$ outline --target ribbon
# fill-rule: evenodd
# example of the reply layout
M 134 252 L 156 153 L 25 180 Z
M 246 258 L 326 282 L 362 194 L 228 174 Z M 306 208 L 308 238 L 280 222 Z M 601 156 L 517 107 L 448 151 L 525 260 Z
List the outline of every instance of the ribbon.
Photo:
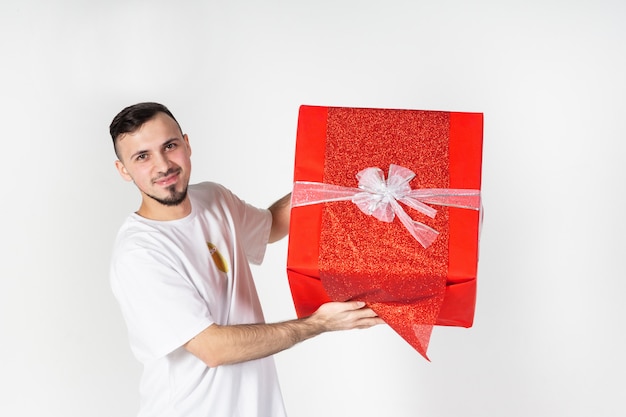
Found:
M 382 169 L 375 167 L 368 167 L 355 174 L 358 181 L 358 188 L 340 186 L 316 182 L 300 181 L 295 181 L 292 196 L 292 207 L 296 207 L 338 201 L 351 201 L 358 206 L 362 212 L 384 222 L 392 222 L 396 216 L 414 238 L 425 248 L 429 247 L 437 237 L 439 233 L 434 229 L 420 222 L 413 220 L 403 209 L 400 202 L 422 213 L 431 218 L 435 217 L 437 210 L 426 204 L 480 210 L 480 191 L 472 189 L 456 189 L 434 188 L 411 189 L 409 183 L 416 175 L 412 170 L 391 163 L 386 180 Z

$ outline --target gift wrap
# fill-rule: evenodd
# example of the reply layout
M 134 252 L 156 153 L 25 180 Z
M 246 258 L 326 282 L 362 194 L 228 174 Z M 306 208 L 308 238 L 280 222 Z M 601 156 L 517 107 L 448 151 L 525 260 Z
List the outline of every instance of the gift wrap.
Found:
M 289 283 L 297 315 L 303 317 L 310 315 L 322 304 L 329 301 L 362 300 L 427 360 L 427 348 L 434 325 L 472 327 L 475 308 L 479 233 L 482 214 L 480 199 L 483 114 L 437 111 L 301 106 L 298 121 L 287 268 Z

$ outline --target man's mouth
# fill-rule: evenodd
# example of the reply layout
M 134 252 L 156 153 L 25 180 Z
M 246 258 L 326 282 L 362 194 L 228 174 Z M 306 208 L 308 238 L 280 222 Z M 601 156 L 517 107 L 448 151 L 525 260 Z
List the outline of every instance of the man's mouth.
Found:
M 165 187 L 174 184 L 178 179 L 180 173 L 180 169 L 172 171 L 168 171 L 165 175 L 154 181 L 155 184 Z

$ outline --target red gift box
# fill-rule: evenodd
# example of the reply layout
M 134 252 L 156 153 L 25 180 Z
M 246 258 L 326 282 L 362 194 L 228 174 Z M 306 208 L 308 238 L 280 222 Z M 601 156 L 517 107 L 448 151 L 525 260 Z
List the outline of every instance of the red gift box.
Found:
M 401 336 L 425 357 L 433 325 L 472 327 L 476 295 L 476 279 L 481 211 L 455 207 L 437 206 L 434 219 L 411 207 L 403 206 L 404 211 L 411 219 L 439 232 L 432 244 L 421 245 L 397 218 L 388 223 L 366 214 L 351 201 L 333 201 L 292 207 L 289 240 L 287 268 L 289 283 L 297 315 L 303 317 L 310 315 L 322 304 L 329 301 L 363 300 Z M 481 172 L 483 116 L 479 113 L 301 106 L 298 121 L 294 178 L 294 197 L 299 183 L 310 182 L 358 189 L 357 173 L 372 167 L 384 169 L 393 165 L 404 167 L 416 174 L 409 183 L 412 190 L 437 189 L 480 190 Z

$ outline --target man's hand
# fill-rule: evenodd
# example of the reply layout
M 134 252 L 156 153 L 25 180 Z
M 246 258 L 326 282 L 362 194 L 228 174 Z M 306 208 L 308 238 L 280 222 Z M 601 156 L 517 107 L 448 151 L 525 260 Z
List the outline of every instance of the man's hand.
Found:
M 384 323 L 383 320 L 378 317 L 374 311 L 369 308 L 365 307 L 365 303 L 361 301 L 351 301 L 347 302 L 330 302 L 323 305 L 311 316 L 307 319 L 321 327 L 322 332 L 342 330 L 359 329 L 363 329 Z

